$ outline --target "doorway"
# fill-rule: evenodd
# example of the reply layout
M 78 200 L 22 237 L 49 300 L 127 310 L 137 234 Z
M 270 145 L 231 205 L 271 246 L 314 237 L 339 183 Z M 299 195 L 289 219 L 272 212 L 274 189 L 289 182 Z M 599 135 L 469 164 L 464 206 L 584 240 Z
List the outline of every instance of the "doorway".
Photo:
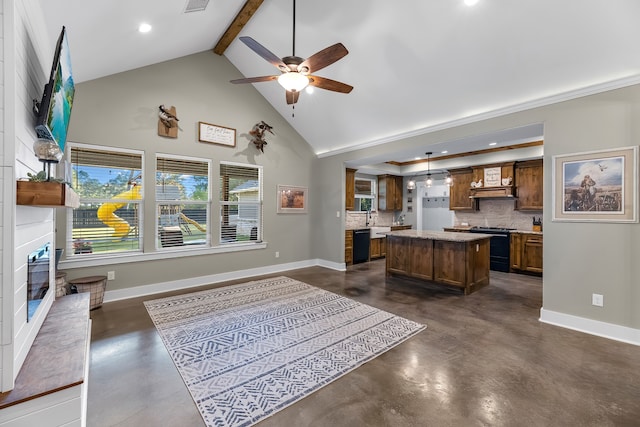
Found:
M 444 184 L 433 185 L 428 188 L 424 182 L 417 182 L 416 185 L 416 229 L 420 230 L 441 231 L 446 227 L 452 227 L 454 223 L 454 212 L 449 209 L 449 187 Z

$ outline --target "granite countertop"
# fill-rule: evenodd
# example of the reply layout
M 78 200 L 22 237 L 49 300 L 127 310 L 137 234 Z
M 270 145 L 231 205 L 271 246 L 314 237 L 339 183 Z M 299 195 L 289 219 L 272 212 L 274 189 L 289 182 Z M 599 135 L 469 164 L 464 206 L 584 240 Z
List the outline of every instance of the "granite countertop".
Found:
M 512 230 L 511 233 L 526 234 L 543 235 L 543 232 L 541 231 L 523 230 Z
M 458 231 L 470 231 L 475 226 L 453 226 L 449 227 L 445 227 L 444 230 L 445 231 L 451 230 Z
M 442 229 L 445 231 L 455 231 L 459 232 L 464 231 L 469 231 L 477 226 L 461 226 L 455 225 L 457 226 L 445 227 Z M 510 233 L 528 234 L 543 235 L 543 232 L 541 231 L 526 230 L 514 229 L 515 230 L 510 230 Z
M 410 224 L 405 224 L 401 225 L 397 224 L 393 225 L 381 224 L 374 224 L 376 225 L 362 226 L 349 226 L 345 227 L 345 231 L 356 230 L 364 230 L 373 228 L 378 227 L 412 227 L 412 225 Z
M 407 237 L 410 238 L 435 240 L 459 242 L 467 242 L 480 240 L 492 237 L 490 234 L 476 233 L 467 233 L 439 231 L 415 230 L 399 230 L 385 233 L 386 235 L 391 236 Z

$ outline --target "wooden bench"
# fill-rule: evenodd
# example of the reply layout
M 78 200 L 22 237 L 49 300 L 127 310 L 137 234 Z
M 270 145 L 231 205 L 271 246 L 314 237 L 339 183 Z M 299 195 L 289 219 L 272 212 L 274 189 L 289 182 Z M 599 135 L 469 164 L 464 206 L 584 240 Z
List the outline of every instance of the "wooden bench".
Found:
M 86 425 L 87 385 L 89 366 L 90 324 L 89 311 L 90 293 L 81 293 L 66 296 L 54 301 L 16 379 L 13 390 L 0 394 L 0 426 L 11 425 L 47 426 L 60 425 Z

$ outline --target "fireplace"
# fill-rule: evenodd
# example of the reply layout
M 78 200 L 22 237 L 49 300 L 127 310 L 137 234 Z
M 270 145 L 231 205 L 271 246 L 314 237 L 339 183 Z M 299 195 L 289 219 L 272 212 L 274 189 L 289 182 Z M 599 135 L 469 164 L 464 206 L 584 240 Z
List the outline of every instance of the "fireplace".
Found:
M 30 321 L 49 289 L 49 280 L 50 260 L 51 244 L 47 243 L 29 254 L 28 260 L 27 289 L 27 322 Z

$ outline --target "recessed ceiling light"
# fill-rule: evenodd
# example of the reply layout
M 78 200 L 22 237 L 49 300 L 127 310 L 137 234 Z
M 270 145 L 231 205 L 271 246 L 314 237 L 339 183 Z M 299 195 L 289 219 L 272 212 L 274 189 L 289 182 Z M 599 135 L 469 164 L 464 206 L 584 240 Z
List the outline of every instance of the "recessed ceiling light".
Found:
M 444 154 L 447 154 L 448 152 L 448 150 L 445 150 L 440 153 Z
M 478 0 L 464 0 L 464 3 L 468 6 L 475 6 L 473 5 L 477 4 Z
M 413 158 L 416 160 L 420 160 L 422 158 L 418 156 L 418 157 Z
M 152 27 L 150 24 L 146 23 L 141 23 L 138 29 L 138 31 L 141 33 L 147 33 L 151 31 Z
M 489 146 L 493 146 L 497 145 L 497 142 L 493 142 L 489 143 Z

